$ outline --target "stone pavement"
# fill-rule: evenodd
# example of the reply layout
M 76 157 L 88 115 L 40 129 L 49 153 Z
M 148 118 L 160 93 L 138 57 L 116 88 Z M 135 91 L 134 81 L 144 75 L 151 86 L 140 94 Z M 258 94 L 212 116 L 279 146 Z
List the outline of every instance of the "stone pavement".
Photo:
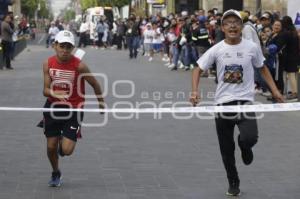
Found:
M 49 188 L 47 184 L 51 171 L 46 154 L 46 143 L 41 129 L 34 127 L 41 118 L 41 113 L 33 112 L 12 112 L 0 111 L 0 199 L 100 199 L 218 199 L 227 198 L 224 193 L 227 189 L 227 183 L 224 169 L 222 164 L 213 120 L 201 120 L 196 117 L 185 119 L 176 119 L 170 114 L 163 114 L 161 120 L 150 114 L 132 115 L 119 115 L 127 118 L 122 120 L 111 114 L 105 116 L 89 113 L 85 114 L 85 123 L 100 123 L 107 116 L 108 122 L 104 127 L 83 127 L 83 139 L 79 141 L 74 154 L 70 157 L 60 159 L 63 176 L 63 185 L 59 188 Z M 299 122 L 300 115 L 298 112 L 265 114 L 259 121 L 260 138 L 258 143 L 254 149 L 255 159 L 252 165 L 244 166 L 241 161 L 239 148 L 236 151 L 237 163 L 241 181 L 242 199 L 300 199 L 300 145 Z M 105 73 L 108 77 L 108 94 L 106 101 L 110 107 L 115 106 L 119 108 L 128 107 L 130 103 L 134 104 L 143 102 L 152 103 L 166 107 L 171 103 L 187 101 L 190 88 L 191 76 L 190 72 L 171 72 L 157 59 L 150 64 L 145 57 L 140 57 L 136 60 L 129 60 L 126 51 L 105 50 L 96 50 L 88 48 L 85 61 L 95 73 Z M 0 71 L 1 92 L 0 106 L 23 107 L 42 107 L 45 100 L 42 94 L 43 84 L 41 62 L 53 52 L 41 46 L 30 46 L 13 61 L 14 71 Z M 134 84 L 134 95 L 126 99 L 117 98 L 113 94 L 113 90 L 120 95 L 131 94 L 131 87 L 129 83 L 115 82 L 118 80 L 131 80 Z M 201 83 L 204 93 L 211 91 L 216 87 L 211 79 L 202 79 Z M 263 97 L 257 100 L 264 101 Z

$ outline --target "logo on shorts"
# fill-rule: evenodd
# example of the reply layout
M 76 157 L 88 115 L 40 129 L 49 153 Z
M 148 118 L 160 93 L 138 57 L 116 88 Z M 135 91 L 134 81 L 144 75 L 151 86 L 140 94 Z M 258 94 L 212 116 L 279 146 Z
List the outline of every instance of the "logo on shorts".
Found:
M 75 130 L 77 130 L 77 128 L 72 126 L 71 125 L 70 129 Z

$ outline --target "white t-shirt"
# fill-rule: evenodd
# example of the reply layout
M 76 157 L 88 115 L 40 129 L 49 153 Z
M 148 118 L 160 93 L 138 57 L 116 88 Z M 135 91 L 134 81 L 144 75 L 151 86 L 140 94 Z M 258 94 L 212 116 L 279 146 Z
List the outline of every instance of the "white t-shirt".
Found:
M 173 32 L 168 32 L 167 35 L 168 41 L 172 43 L 173 42 L 177 39 L 176 34 Z
M 92 40 L 96 39 L 95 38 L 96 29 L 95 31 L 96 28 L 96 24 L 92 22 L 91 21 L 89 25 L 90 35 L 90 39 Z
M 161 44 L 162 42 L 162 36 L 163 36 L 161 32 L 160 28 L 156 28 L 158 29 L 154 30 L 154 37 L 152 41 L 153 44 Z
M 155 32 L 154 34 L 154 30 L 150 29 L 151 30 L 146 29 L 143 34 L 144 36 L 144 43 L 147 44 L 151 44 L 153 40 Z
M 264 64 L 265 59 L 261 51 L 257 45 L 253 42 L 245 39 L 243 39 L 240 43 L 236 45 L 231 45 L 227 44 L 224 40 L 209 49 L 197 62 L 200 68 L 205 71 L 212 67 L 215 62 L 217 66 L 217 71 L 218 83 L 216 92 L 215 97 L 215 103 L 218 104 L 229 102 L 237 100 L 241 100 L 254 101 L 255 90 L 254 79 L 254 67 L 261 68 Z
M 81 24 L 79 30 L 80 33 L 83 33 L 89 30 L 88 23 L 84 22 L 82 23 Z
M 50 35 L 50 39 L 55 39 L 56 35 L 59 33 L 59 29 L 55 26 L 52 27 L 52 25 L 49 29 L 48 34 Z
M 258 36 L 256 29 L 251 23 L 252 22 L 248 22 L 244 24 L 244 27 L 242 31 L 242 37 L 245 39 L 252 41 L 258 45 L 259 46 L 261 45 Z

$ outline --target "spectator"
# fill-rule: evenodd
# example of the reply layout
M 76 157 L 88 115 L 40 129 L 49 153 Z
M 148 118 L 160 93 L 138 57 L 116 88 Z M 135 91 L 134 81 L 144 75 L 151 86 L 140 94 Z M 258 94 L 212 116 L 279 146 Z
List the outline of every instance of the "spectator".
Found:
M 51 27 L 50 27 L 48 32 L 49 38 L 49 42 L 47 46 L 48 47 L 53 44 L 54 41 L 57 34 L 58 34 L 59 30 L 55 25 L 55 22 L 51 22 Z
M 13 69 L 11 65 L 11 53 L 12 41 L 13 43 L 12 37 L 14 32 L 10 25 L 10 24 L 12 21 L 12 19 L 10 15 L 8 14 L 6 14 L 4 18 L 4 20 L 1 24 L 1 42 L 3 49 L 3 59 L 5 60 L 6 68 L 11 70 L 12 69 Z
M 81 23 L 79 31 L 80 36 L 78 45 L 79 49 L 83 44 L 83 47 L 86 47 L 87 43 L 87 38 L 88 40 L 87 36 L 89 32 L 88 24 L 85 20 Z M 100 40 L 99 36 L 98 39 Z

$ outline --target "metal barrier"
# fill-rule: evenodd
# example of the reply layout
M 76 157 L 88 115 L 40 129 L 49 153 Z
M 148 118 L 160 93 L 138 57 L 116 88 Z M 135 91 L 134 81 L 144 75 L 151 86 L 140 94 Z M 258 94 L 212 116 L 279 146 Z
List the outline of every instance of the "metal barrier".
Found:
M 19 54 L 27 47 L 27 43 L 26 39 L 21 39 L 15 42 L 15 48 L 14 55 L 13 57 L 17 56 Z M 3 58 L 3 50 L 1 46 L 0 47 L 0 68 L 3 68 L 5 65 Z

